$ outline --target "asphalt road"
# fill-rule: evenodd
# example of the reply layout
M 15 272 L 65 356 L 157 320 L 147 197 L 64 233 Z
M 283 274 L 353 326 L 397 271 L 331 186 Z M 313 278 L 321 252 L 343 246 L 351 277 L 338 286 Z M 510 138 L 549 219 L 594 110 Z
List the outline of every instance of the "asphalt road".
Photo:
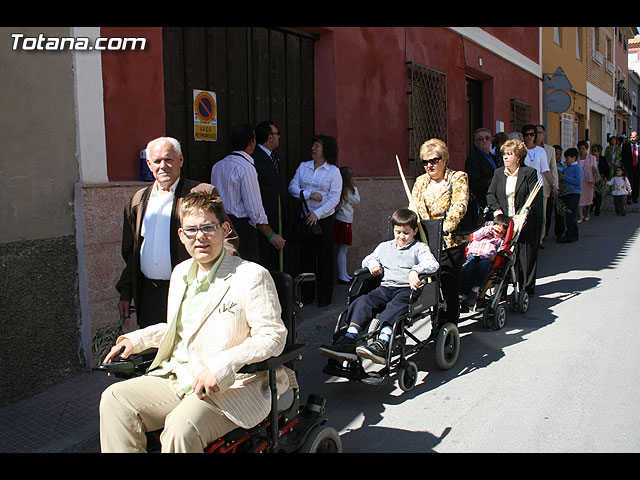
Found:
M 637 367 L 640 363 L 640 297 L 637 286 L 640 268 L 640 212 L 620 217 L 611 212 L 606 212 L 580 225 L 580 240 L 573 244 L 558 244 L 551 238 L 539 253 L 537 289 L 526 315 L 508 311 L 505 327 L 498 331 L 487 331 L 476 319 L 468 318 L 460 324 L 461 348 L 459 359 L 453 368 L 443 371 L 436 365 L 433 344 L 413 356 L 419 370 L 416 386 L 407 393 L 399 389 L 394 375 L 388 385 L 372 386 L 328 376 L 321 371 L 327 360 L 316 351 L 317 347 L 330 339 L 338 313 L 344 309 L 339 296 L 346 298 L 346 287 L 337 286 L 333 305 L 320 311 L 314 305 L 304 306 L 298 328 L 298 341 L 307 344 L 308 351 L 297 365 L 303 402 L 310 393 L 325 395 L 327 422 L 341 434 L 344 453 L 357 453 L 560 452 L 640 452 L 640 417 L 637 413 L 640 383 Z M 96 433 L 66 452 L 99 452 L 99 442 Z M 428 322 L 418 333 L 419 338 L 427 338 Z
M 399 390 L 395 376 L 387 386 L 372 386 L 325 375 L 321 370 L 327 360 L 316 352 L 316 347 L 329 340 L 334 324 L 312 325 L 303 318 L 298 330 L 310 349 L 299 364 L 302 399 L 309 393 L 323 394 L 327 399 L 326 414 L 330 425 L 340 431 L 344 452 L 424 453 L 430 452 L 640 452 L 640 417 L 637 413 L 640 384 L 637 367 L 640 363 L 640 297 L 638 293 L 640 262 L 640 213 L 620 217 L 611 212 L 605 212 L 580 225 L 580 240 L 573 244 L 557 244 L 554 239 L 547 239 L 545 249 L 539 252 L 537 289 L 526 314 L 508 311 L 506 327 L 498 331 L 489 331 L 473 318 L 460 323 L 461 349 L 458 361 L 452 369 L 443 371 L 436 364 L 432 346 L 422 350 L 413 358 L 419 369 L 417 384 L 409 393 Z

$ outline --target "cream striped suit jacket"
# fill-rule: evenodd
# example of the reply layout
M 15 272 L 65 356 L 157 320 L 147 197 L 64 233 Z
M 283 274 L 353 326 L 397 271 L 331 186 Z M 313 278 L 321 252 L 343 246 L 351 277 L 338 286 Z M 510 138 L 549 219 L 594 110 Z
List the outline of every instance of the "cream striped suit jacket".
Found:
M 210 300 L 199 325 L 188 340 L 189 367 L 193 377 L 207 366 L 217 380 L 220 390 L 210 397 L 233 423 L 245 428 L 251 428 L 263 420 L 269 413 L 271 402 L 267 371 L 256 374 L 241 374 L 237 373 L 242 366 L 261 361 L 280 354 L 285 346 L 287 331 L 281 318 L 281 310 L 275 285 L 269 272 L 261 266 L 227 254 L 223 258 L 209 290 Z M 150 348 L 158 348 L 164 336 L 171 331 L 170 326 L 176 319 L 186 288 L 183 278 L 189 270 L 194 260 L 188 259 L 175 267 L 172 273 L 168 298 L 168 323 L 161 323 L 123 335 L 131 340 L 134 346 L 133 353 L 138 353 Z M 282 393 L 289 387 L 298 388 L 294 372 L 285 367 L 279 367 L 277 373 L 278 394 Z M 157 357 L 150 369 L 155 368 L 162 359 Z

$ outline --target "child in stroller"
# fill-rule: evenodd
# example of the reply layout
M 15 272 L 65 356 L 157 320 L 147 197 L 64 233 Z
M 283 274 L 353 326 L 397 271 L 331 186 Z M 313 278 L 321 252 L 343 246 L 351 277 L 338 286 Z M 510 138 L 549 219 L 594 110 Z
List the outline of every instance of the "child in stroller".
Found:
M 480 290 L 483 286 L 487 277 L 493 266 L 497 253 L 504 243 L 506 233 L 511 220 L 506 214 L 498 214 L 492 222 L 488 222 L 471 235 L 471 240 L 467 248 L 467 257 L 462 267 L 460 283 L 461 305 L 463 309 L 471 308 L 476 302 Z

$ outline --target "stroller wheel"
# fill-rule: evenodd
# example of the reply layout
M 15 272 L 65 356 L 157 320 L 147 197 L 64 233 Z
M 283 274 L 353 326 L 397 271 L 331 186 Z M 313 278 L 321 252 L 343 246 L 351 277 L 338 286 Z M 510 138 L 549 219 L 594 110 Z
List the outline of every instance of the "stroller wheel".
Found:
M 482 319 L 482 326 L 485 328 L 491 328 L 493 324 L 493 310 L 490 305 L 486 305 L 486 306 L 483 312 Z
M 518 301 L 518 308 L 521 313 L 526 313 L 528 309 L 529 305 L 530 299 L 528 292 L 527 293 L 525 289 L 520 293 Z
M 497 306 L 493 316 L 492 327 L 495 331 L 503 328 L 506 322 L 506 311 L 505 306 L 501 304 Z

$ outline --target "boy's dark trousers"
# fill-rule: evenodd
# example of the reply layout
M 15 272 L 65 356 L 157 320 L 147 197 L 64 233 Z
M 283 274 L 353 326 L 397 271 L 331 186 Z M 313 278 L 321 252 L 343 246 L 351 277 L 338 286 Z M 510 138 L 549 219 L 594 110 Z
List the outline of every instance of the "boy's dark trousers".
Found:
M 564 214 L 558 212 L 558 208 L 554 204 L 555 214 L 555 220 L 554 231 L 557 239 L 562 238 L 566 229 Z M 566 205 L 567 200 L 566 199 L 566 195 L 558 196 L 558 201 Z M 548 201 L 552 201 L 551 197 Z
M 355 323 L 362 329 L 367 326 L 369 321 L 373 319 L 376 314 L 380 313 L 379 319 L 381 327 L 385 324 L 394 325 L 399 316 L 407 313 L 410 299 L 411 291 L 411 287 L 389 287 L 380 285 L 376 288 L 367 294 L 360 296 L 349 306 L 346 320 L 348 324 Z
M 566 233 L 565 234 L 566 237 L 572 240 L 578 240 L 578 233 L 577 214 L 579 206 L 580 194 L 567 194 L 565 203 L 566 203 L 567 210 L 565 216 Z

